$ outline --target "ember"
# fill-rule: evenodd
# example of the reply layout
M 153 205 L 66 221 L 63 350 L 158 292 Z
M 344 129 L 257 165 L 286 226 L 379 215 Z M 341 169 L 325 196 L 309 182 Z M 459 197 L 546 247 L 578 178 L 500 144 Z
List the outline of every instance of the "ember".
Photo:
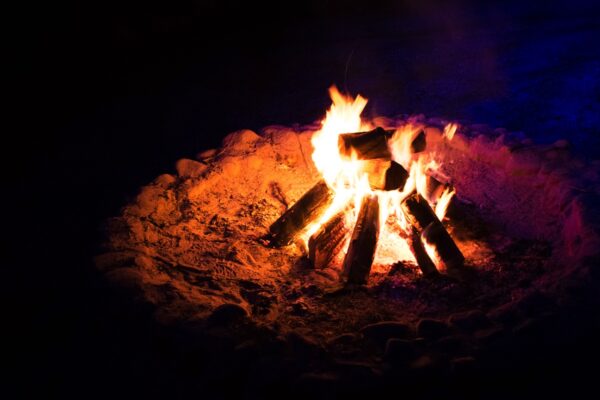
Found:
M 361 120 L 360 115 L 368 101 L 360 96 L 353 99 L 340 94 L 336 87 L 331 87 L 330 92 L 333 103 L 320 129 L 313 136 L 313 161 L 323 178 L 276 221 L 269 228 L 271 243 L 276 246 L 290 245 L 297 236 L 308 246 L 309 256 L 315 268 L 326 267 L 345 246 L 346 251 L 341 274 L 342 280 L 350 284 L 366 284 L 380 242 L 389 240 L 387 236 L 399 235 L 405 239 L 412 255 L 400 248 L 396 249 L 396 261 L 414 260 L 424 275 L 430 276 L 436 274 L 438 269 L 445 269 L 451 273 L 463 267 L 464 257 L 442 223 L 454 191 L 450 185 L 444 184 L 430 174 L 436 170 L 435 154 L 427 151 L 427 138 L 422 126 L 409 124 L 397 129 L 372 128 L 369 124 Z M 444 131 L 444 140 L 452 140 L 457 128 L 455 124 L 448 124 Z M 349 219 L 353 228 L 347 228 Z

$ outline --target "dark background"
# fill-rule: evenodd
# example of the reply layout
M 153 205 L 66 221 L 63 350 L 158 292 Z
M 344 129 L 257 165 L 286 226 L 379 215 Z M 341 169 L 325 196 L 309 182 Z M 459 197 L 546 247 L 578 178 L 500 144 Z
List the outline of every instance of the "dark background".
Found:
M 327 89 L 333 83 L 353 94 L 360 93 L 370 99 L 367 114 L 421 113 L 518 130 L 544 144 L 566 137 L 582 157 L 598 158 L 600 112 L 600 8 L 595 1 L 511 1 L 495 2 L 455 1 L 308 1 L 271 4 L 237 1 L 189 1 L 160 4 L 144 2 L 78 1 L 23 6 L 9 31 L 8 81 L 16 89 L 9 92 L 8 118 L 17 128 L 7 129 L 4 150 L 6 193 L 11 205 L 5 209 L 9 242 L 6 285 L 8 316 L 16 321 L 8 330 L 15 337 L 5 343 L 14 355 L 5 360 L 17 379 L 10 378 L 20 396 L 39 391 L 49 396 L 105 396 L 185 393 L 178 366 L 169 365 L 173 339 L 152 323 L 145 310 L 122 306 L 128 301 L 110 290 L 93 268 L 91 259 L 98 250 L 102 222 L 135 195 L 138 188 L 163 172 L 173 172 L 175 160 L 218 145 L 226 133 L 243 128 L 257 129 L 270 124 L 306 124 L 321 118 L 328 106 Z

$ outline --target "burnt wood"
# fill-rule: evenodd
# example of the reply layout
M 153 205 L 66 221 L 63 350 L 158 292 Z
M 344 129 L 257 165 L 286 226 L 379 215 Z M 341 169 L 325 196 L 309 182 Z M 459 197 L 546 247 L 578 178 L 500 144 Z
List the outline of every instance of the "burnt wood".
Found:
M 388 141 L 395 131 L 391 130 L 387 130 L 379 127 L 371 131 L 352 133 L 347 133 L 339 135 L 338 140 L 338 144 L 340 155 L 345 158 L 351 158 L 354 154 L 359 160 L 379 159 L 377 158 L 391 159 L 391 154 L 388 148 Z
M 426 148 L 426 136 L 424 130 L 420 130 L 420 131 L 417 135 L 413 140 L 411 144 L 411 152 L 414 153 L 418 153 L 424 151 Z
M 448 233 L 444 226 L 439 221 L 432 223 L 426 227 L 421 236 L 426 242 L 433 245 L 436 251 L 437 255 L 442 261 L 448 270 L 453 270 L 461 268 L 464 264 L 465 259 L 453 240 Z
M 401 205 L 403 211 L 407 219 L 427 243 L 433 246 L 440 260 L 443 262 L 447 269 L 460 268 L 464 263 L 464 257 L 433 210 L 430 206 L 425 198 L 415 191 L 404 200 Z
M 434 263 L 429 256 L 422 242 L 421 235 L 413 227 L 411 234 L 407 236 L 406 240 L 413 255 L 418 265 L 424 276 L 428 277 L 438 275 L 438 271 Z
M 334 193 L 324 180 L 322 179 L 308 191 L 291 207 L 278 219 L 269 228 L 271 244 L 277 247 L 285 246 L 292 243 L 295 236 L 312 222 L 322 215 L 333 201 Z
M 392 161 L 390 166 L 386 172 L 385 177 L 385 186 L 383 189 L 387 191 L 398 190 L 402 190 L 409 176 L 409 174 L 403 166 L 396 162 Z
M 453 187 L 452 185 L 443 183 L 431 175 L 426 175 L 427 182 L 426 186 L 427 190 L 426 196 L 430 202 L 434 203 L 438 201 L 441 196 L 446 189 L 452 189 Z
M 348 249 L 343 264 L 342 274 L 341 278 L 348 284 L 362 284 L 366 283 L 372 266 L 377 245 L 380 227 L 379 216 L 379 204 L 377 195 L 368 195 L 363 198 L 361 206 Z
M 346 208 L 331 218 L 316 231 L 310 238 L 308 243 L 309 253 L 309 258 L 314 268 L 325 268 L 339 252 L 344 244 L 347 236 L 350 230 L 346 225 Z
M 386 175 L 387 171 L 390 167 L 392 162 L 390 159 L 380 158 L 382 159 L 357 160 L 356 162 L 358 166 L 359 174 L 366 174 L 368 179 L 369 185 L 373 190 L 383 190 L 386 185 Z
M 366 173 L 369 181 L 369 186 L 374 190 L 382 190 L 389 191 L 401 189 L 403 188 L 410 174 L 399 164 L 389 159 L 371 159 L 369 160 L 360 160 L 356 161 L 359 166 L 360 173 Z

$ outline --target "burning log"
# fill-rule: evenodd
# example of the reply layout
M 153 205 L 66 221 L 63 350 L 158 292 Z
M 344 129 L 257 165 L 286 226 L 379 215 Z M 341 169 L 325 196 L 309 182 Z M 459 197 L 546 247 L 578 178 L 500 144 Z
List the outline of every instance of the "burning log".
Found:
M 394 131 L 384 129 L 379 127 L 371 131 L 342 134 L 338 136 L 338 144 L 340 155 L 346 158 L 350 158 L 355 154 L 358 159 L 362 160 L 379 159 L 377 158 L 391 159 L 391 154 L 388 148 L 388 139 L 393 135 Z
M 368 160 L 381 158 L 391 160 L 391 154 L 388 147 L 388 141 L 394 134 L 395 130 L 386 130 L 379 127 L 371 131 L 342 134 L 338 136 L 338 144 L 339 152 L 342 157 L 349 158 L 355 156 L 360 160 Z M 416 153 L 423 152 L 426 148 L 426 136 L 424 130 L 420 131 L 411 143 L 411 152 Z
M 309 258 L 312 263 L 314 268 L 325 268 L 339 252 L 344 244 L 349 229 L 346 225 L 346 208 L 337 214 L 319 228 L 310 238 L 308 243 L 309 253 Z
M 424 151 L 426 147 L 426 136 L 424 130 L 420 130 L 420 131 L 411 144 L 411 152 L 414 153 L 418 153 Z
M 324 213 L 333 200 L 334 193 L 324 180 L 320 180 L 277 220 L 269 228 L 271 239 L 271 244 L 278 247 L 289 245 L 297 234 Z
M 363 198 L 356 224 L 353 231 L 352 236 L 343 264 L 342 279 L 351 284 L 365 284 L 368 278 L 374 258 L 377 245 L 380 227 L 379 214 L 379 204 L 377 195 L 368 195 Z
M 446 189 L 453 189 L 453 185 L 443 183 L 434 177 L 430 175 L 426 175 L 427 182 L 426 185 L 427 191 L 426 196 L 429 201 L 433 203 L 437 202 L 440 198 Z
M 422 240 L 425 240 L 429 244 L 433 245 L 439 258 L 444 262 L 448 270 L 458 269 L 462 267 L 464 263 L 464 257 L 440 221 L 429 224 L 422 234 Z
M 392 161 L 390 166 L 386 172 L 385 177 L 385 185 L 383 190 L 389 191 L 396 190 L 402 190 L 409 176 L 409 174 L 404 167 L 398 163 Z
M 439 274 L 435 265 L 427 253 L 425 248 L 422 242 L 421 236 L 416 229 L 413 228 L 411 233 L 406 239 L 410 249 L 416 261 L 424 276 L 434 276 Z
M 399 164 L 388 159 L 373 159 L 371 160 L 360 160 L 356 162 L 360 165 L 360 173 L 366 173 L 367 175 L 370 187 L 374 190 L 382 190 L 389 191 L 401 189 L 403 188 L 410 174 Z
M 433 246 L 438 256 L 448 270 L 459 268 L 464 264 L 464 257 L 426 200 L 416 192 L 414 192 L 402 202 L 402 209 L 407 219 L 416 230 L 427 243 Z

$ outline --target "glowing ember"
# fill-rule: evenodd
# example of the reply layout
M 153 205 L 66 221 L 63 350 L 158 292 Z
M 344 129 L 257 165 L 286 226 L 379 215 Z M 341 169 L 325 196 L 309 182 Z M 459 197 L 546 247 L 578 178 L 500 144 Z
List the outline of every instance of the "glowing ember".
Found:
M 355 222 L 364 195 L 377 195 L 379 200 L 379 223 L 380 229 L 374 265 L 389 265 L 398 261 L 413 261 L 415 256 L 403 238 L 410 234 L 412 228 L 406 219 L 399 205 L 407 196 L 415 191 L 425 198 L 441 222 L 456 191 L 448 187 L 439 190 L 437 196 L 433 196 L 429 178 L 439 167 L 434 158 L 435 154 L 415 149 L 415 142 L 419 134 L 425 138 L 421 125 L 415 124 L 408 124 L 394 131 L 387 143 L 391 159 L 402 166 L 409 174 L 404 187 L 398 190 L 383 190 L 373 189 L 365 165 L 354 152 L 348 157 L 342 157 L 337 143 L 341 134 L 368 131 L 374 128 L 373 124 L 360 118 L 368 100 L 359 95 L 354 98 L 341 94 L 335 86 L 328 89 L 333 103 L 321 124 L 321 129 L 314 133 L 312 139 L 313 151 L 312 158 L 317 169 L 334 193 L 334 198 L 331 204 L 321 217 L 306 228 L 300 236 L 306 246 L 309 238 L 326 222 L 343 209 L 348 207 L 348 221 Z M 421 239 L 426 252 L 439 269 L 442 263 L 432 245 Z M 444 128 L 443 139 L 452 140 L 457 130 L 457 124 L 449 124 Z

